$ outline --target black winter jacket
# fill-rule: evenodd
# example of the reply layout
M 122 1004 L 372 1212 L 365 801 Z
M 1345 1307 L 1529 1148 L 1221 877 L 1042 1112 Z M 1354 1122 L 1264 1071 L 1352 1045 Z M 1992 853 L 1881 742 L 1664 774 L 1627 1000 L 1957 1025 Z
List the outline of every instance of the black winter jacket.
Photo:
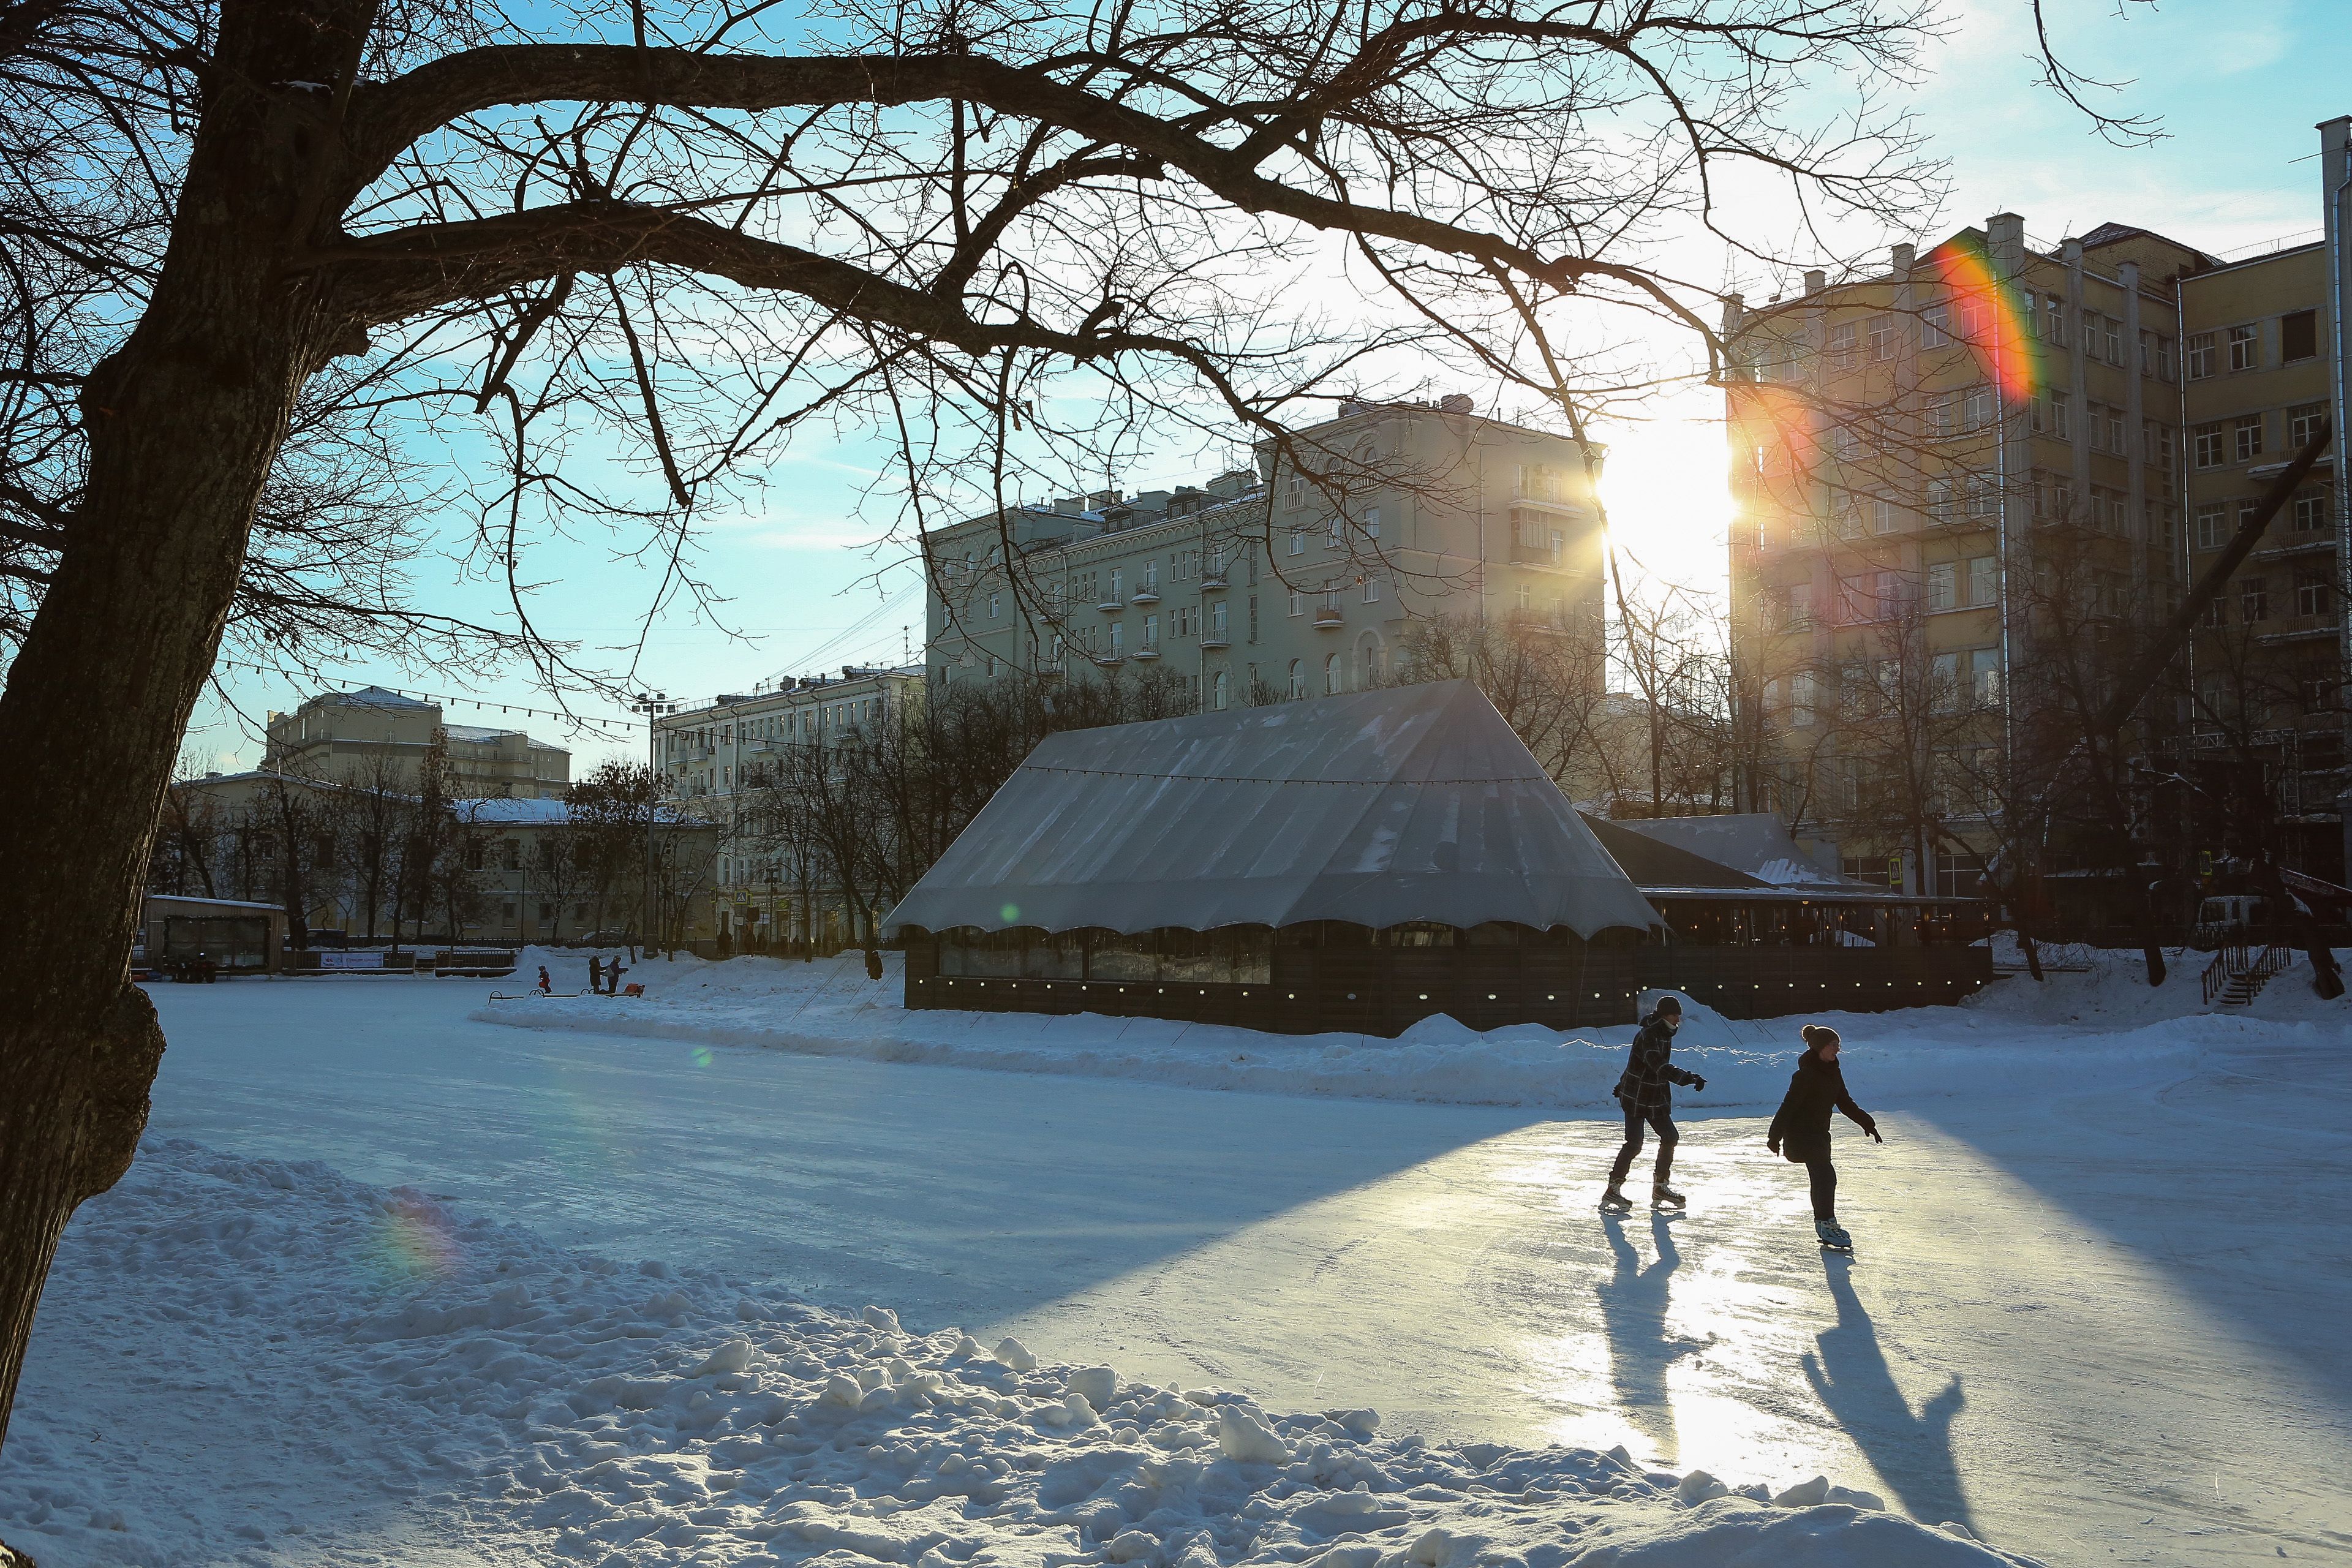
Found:
M 1671 1065 L 1672 1032 L 1655 1012 L 1643 1022 L 1633 1042 L 1629 1064 L 1612 1092 L 1628 1111 L 1648 1112 L 1670 1108 L 1672 1084 L 1692 1085 L 1699 1081 L 1698 1076 Z
M 1783 1101 L 1770 1125 L 1767 1142 L 1778 1144 L 1788 1161 L 1798 1163 L 1827 1155 L 1830 1146 L 1830 1117 L 1833 1107 L 1868 1132 L 1874 1132 L 1874 1121 L 1852 1100 L 1839 1067 L 1808 1050 L 1801 1058 Z

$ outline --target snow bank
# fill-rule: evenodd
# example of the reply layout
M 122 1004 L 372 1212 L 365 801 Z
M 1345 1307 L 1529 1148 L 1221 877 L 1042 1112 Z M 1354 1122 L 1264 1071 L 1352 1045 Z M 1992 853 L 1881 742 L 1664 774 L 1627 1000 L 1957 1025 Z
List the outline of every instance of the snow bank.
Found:
M 1521 1106 L 1606 1108 L 1633 1026 L 1561 1033 L 1532 1024 L 1478 1033 L 1444 1016 L 1422 1021 L 1395 1040 L 1350 1033 L 1281 1037 L 1232 1026 L 1101 1016 L 908 1011 L 901 1005 L 900 957 L 885 953 L 885 978 L 867 981 L 860 954 L 807 963 L 770 959 L 649 961 L 628 975 L 648 988 L 645 998 L 530 998 L 490 1004 L 470 1016 L 479 1021 L 978 1068 L 1133 1078 L 1201 1089 Z M 1804 1021 L 1829 1022 L 1845 1037 L 1847 1074 L 1865 1104 L 1900 1105 L 1940 1096 L 2045 1092 L 2055 1050 L 2074 1071 L 2095 1070 L 2119 1083 L 2178 1076 L 2210 1050 L 2317 1028 L 2341 1031 L 2352 1012 L 2310 996 L 2307 969 L 2286 971 L 2250 1009 L 2208 1010 L 2200 990 L 2204 955 L 2189 953 L 2159 991 L 2147 987 L 2137 965 L 2109 955 L 2038 985 L 2022 976 L 2005 978 L 1959 1006 L 1754 1021 L 1730 1021 L 1688 1000 L 1675 1060 L 1708 1080 L 1705 1092 L 1677 1091 L 1682 1106 L 1769 1108 L 1781 1099 Z M 559 991 L 570 987 L 566 961 L 584 978 L 585 960 L 557 952 L 526 957 L 527 965 L 547 961 Z
M 81 1209 L 58 1254 L 0 1473 L 0 1533 L 51 1568 L 112 1563 L 572 1560 L 618 1564 L 903 1564 L 909 1568 L 1223 1568 L 1243 1563 L 1388 1568 L 1869 1564 L 1902 1568 L 2022 1562 L 1879 1510 L 1876 1500 L 1809 1477 L 1780 1490 L 1637 1468 L 1622 1451 L 1430 1446 L 1413 1435 L 1382 1437 L 1371 1411 L 1270 1414 L 1227 1392 L 1163 1388 L 1040 1361 L 1013 1340 L 985 1349 L 956 1330 L 911 1336 L 887 1310 L 835 1316 L 709 1275 L 564 1252 L 526 1230 L 466 1218 L 415 1190 L 368 1188 L 319 1164 L 236 1159 L 189 1142 L 151 1141 L 123 1184 Z

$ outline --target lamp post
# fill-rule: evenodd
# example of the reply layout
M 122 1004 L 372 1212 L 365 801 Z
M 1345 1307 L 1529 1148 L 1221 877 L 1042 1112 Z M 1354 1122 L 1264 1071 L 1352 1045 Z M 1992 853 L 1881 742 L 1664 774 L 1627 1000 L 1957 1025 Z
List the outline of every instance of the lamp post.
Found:
M 647 921 L 646 952 L 650 957 L 659 941 L 659 920 L 656 840 L 656 822 L 661 791 L 658 760 L 658 718 L 676 710 L 678 704 L 667 699 L 665 691 L 634 693 L 627 704 L 632 711 L 646 714 L 648 725 L 648 788 L 646 876 Z

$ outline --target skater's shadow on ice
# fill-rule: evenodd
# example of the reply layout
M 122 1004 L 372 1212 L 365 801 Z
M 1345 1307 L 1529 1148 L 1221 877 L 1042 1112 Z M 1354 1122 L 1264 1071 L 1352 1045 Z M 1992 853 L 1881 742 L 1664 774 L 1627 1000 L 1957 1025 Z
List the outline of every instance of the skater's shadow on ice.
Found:
M 1872 1321 L 1853 1287 L 1850 1259 L 1824 1253 L 1822 1262 L 1838 1315 L 1836 1324 L 1818 1334 L 1818 1354 L 1808 1352 L 1801 1358 L 1805 1374 L 1829 1413 L 1869 1460 L 1907 1513 L 1927 1523 L 1954 1521 L 1974 1530 L 1953 1453 L 1950 1426 L 1966 1401 L 1958 1374 L 1915 1413 L 1894 1379 Z
M 1677 1435 L 1666 1373 L 1675 1359 L 1705 1350 L 1709 1342 L 1671 1335 L 1666 1329 L 1671 1276 L 1681 1261 L 1668 1216 L 1654 1213 L 1650 1227 L 1656 1251 L 1655 1261 L 1645 1268 L 1619 1215 L 1604 1215 L 1603 1228 L 1615 1262 L 1612 1275 L 1595 1287 L 1598 1308 L 1610 1347 L 1612 1384 L 1618 1405 L 1627 1420 L 1657 1446 L 1661 1460 L 1671 1465 L 1676 1458 Z

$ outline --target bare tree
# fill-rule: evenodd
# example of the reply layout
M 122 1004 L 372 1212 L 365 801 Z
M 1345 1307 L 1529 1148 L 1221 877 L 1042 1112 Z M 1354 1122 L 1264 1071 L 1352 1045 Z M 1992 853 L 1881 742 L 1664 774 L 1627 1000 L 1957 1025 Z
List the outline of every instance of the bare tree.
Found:
M 1 1025 L 0 1414 L 11 1398 L 38 1289 L 67 1215 L 128 1166 L 162 1042 L 150 1007 L 121 978 L 147 848 L 179 739 L 233 614 L 309 398 L 388 420 L 478 416 L 509 461 L 473 495 L 484 563 L 518 585 L 533 530 L 585 516 L 637 526 L 677 592 L 696 593 L 686 526 L 797 431 L 845 417 L 903 433 L 898 483 L 913 519 L 981 453 L 995 490 L 1020 450 L 1110 449 L 1155 417 L 1279 434 L 1286 407 L 1373 373 L 1362 355 L 1411 333 L 1318 322 L 1285 306 L 1297 275 L 1345 242 L 1403 307 L 1475 331 L 1513 278 L 1571 310 L 1654 311 L 1707 339 L 1693 290 L 1650 264 L 1655 242 L 1743 168 L 1793 184 L 1804 201 L 1899 225 L 1937 193 L 1900 110 L 1830 110 L 1809 83 L 1903 79 L 1927 31 L 1911 7 L 1875 0 L 1717 0 L 1672 8 L 1611 0 L 1570 14 L 1517 7 L 1064 13 L 971 5 L 845 5 L 819 54 L 784 53 L 761 8 L 527 12 L 342 0 L 170 0 L 135 9 L 87 5 L 20 13 L 0 120 L 34 158 L 11 188 L 37 203 L 30 308 L 53 326 L 14 368 L 47 409 L 11 457 L 8 573 L 19 638 L 0 713 L 0 859 L 39 921 L 18 963 L 35 980 Z M 657 497 L 601 496 L 562 467 L 565 447 L 622 432 Z M 1108 393 L 1083 430 L 1057 426 L 1052 380 L 1073 371 Z

